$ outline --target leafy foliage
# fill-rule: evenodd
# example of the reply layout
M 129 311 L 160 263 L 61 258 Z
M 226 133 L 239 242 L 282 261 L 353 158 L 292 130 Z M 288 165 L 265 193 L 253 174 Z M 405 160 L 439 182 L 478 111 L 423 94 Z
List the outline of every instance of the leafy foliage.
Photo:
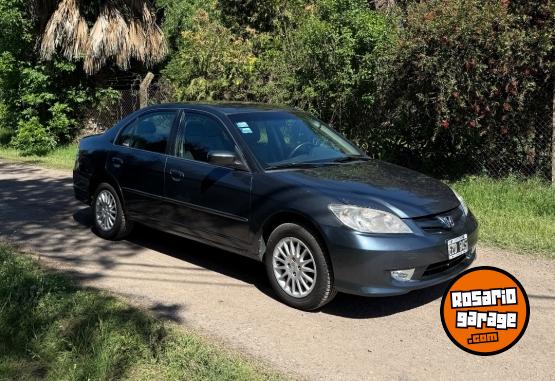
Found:
M 262 101 L 281 104 L 285 103 L 315 112 L 323 118 L 341 127 L 349 126 L 360 118 L 360 110 L 368 109 L 374 101 L 376 88 L 372 80 L 378 54 L 389 41 L 391 25 L 387 17 L 370 9 L 364 0 L 326 0 L 304 8 L 297 2 L 289 8 L 288 17 L 273 19 L 273 33 L 242 29 L 229 22 L 230 10 L 222 8 L 222 13 L 198 11 L 188 30 L 182 31 L 177 50 L 163 73 L 174 84 L 178 100 L 235 100 Z M 248 20 L 259 20 L 257 14 L 252 14 Z M 243 25 L 242 19 L 236 19 L 237 23 Z M 271 29 L 258 26 L 260 30 Z
M 181 39 L 182 32 L 190 29 L 196 16 L 198 11 L 202 10 L 208 13 L 209 17 L 219 19 L 219 11 L 215 0 L 157 0 L 156 5 L 164 10 L 164 19 L 162 28 L 168 42 L 169 48 L 174 51 L 177 49 Z
M 366 1 L 354 0 L 321 0 L 316 6 L 307 8 L 303 20 L 295 30 L 283 32 L 277 47 L 265 52 L 260 66 L 267 80 L 262 89 L 261 98 L 269 102 L 286 103 L 314 112 L 323 119 L 348 132 L 355 140 L 359 134 L 357 129 L 363 121 L 365 111 L 371 109 L 376 97 L 376 87 L 373 81 L 379 54 L 390 41 L 394 27 L 386 16 L 370 9 Z
M 24 156 L 34 154 L 41 155 L 45 154 L 56 146 L 56 142 L 53 137 L 49 134 L 47 130 L 40 122 L 38 117 L 34 116 L 27 120 L 20 120 L 18 126 L 18 133 L 12 141 L 13 146 L 21 151 Z
M 79 74 L 79 69 L 75 64 L 59 59 L 46 63 L 40 61 L 35 50 L 36 38 L 36 22 L 25 0 L 0 0 L 0 46 L 3 50 L 0 56 L 0 99 L 3 129 L 12 129 L 15 136 L 12 141 L 14 146 L 26 154 L 44 154 L 56 146 L 70 142 L 76 134 L 79 126 L 75 117 L 83 104 L 90 101 L 92 91 Z
M 553 58 L 554 3 L 546 0 L 524 1 L 449 0 L 403 1 L 385 11 L 376 11 L 364 0 L 330 0 L 278 2 L 270 0 L 255 3 L 221 0 L 202 6 L 195 2 L 195 10 L 176 35 L 175 53 L 164 73 L 174 85 L 179 99 L 250 100 L 292 105 L 315 113 L 347 134 L 372 155 L 436 174 L 461 174 L 484 170 L 477 158 L 485 158 L 502 173 L 511 173 L 516 165 L 529 173 L 541 173 L 549 167 L 549 129 L 539 130 L 536 125 L 548 120 L 553 92 Z M 166 11 L 166 20 L 176 20 L 169 7 Z M 183 11 L 188 1 L 177 1 Z
M 538 129 L 538 124 L 546 122 L 551 111 L 553 92 L 553 48 L 555 24 L 555 3 L 548 0 L 439 0 L 383 2 L 381 11 L 365 0 L 264 0 L 258 1 L 208 0 L 156 0 L 156 19 L 163 19 L 163 28 L 171 53 L 162 73 L 170 81 L 176 100 L 230 100 L 266 102 L 292 105 L 312 112 L 344 132 L 372 155 L 432 173 L 461 175 L 465 172 L 483 172 L 483 157 L 502 174 L 512 173 L 517 166 L 528 174 L 545 174 L 549 166 L 550 129 Z M 0 126 L 4 141 L 15 134 L 14 143 L 19 147 L 27 141 L 30 127 L 39 128 L 38 136 L 48 134 L 56 146 L 71 141 L 79 129 L 78 114 L 84 105 L 98 102 L 100 108 L 108 107 L 93 85 L 81 77 L 83 67 L 55 56 L 47 64 L 37 59 L 38 34 L 47 22 L 23 0 L 0 0 Z M 102 2 L 79 3 L 84 19 L 89 20 L 100 11 Z M 38 139 L 46 148 L 51 147 L 51 140 Z M 17 129 L 24 126 L 20 138 Z
M 503 171 L 510 172 L 510 162 L 528 166 L 531 173 L 546 164 L 537 152 L 548 152 L 548 138 L 535 128 L 550 110 L 552 96 L 553 6 L 546 1 L 528 2 L 529 6 L 517 6 L 515 2 L 493 2 L 478 0 L 434 0 L 410 5 L 407 10 L 398 41 L 383 59 L 379 76 L 381 104 L 376 109 L 380 114 L 378 120 L 382 128 L 376 131 L 386 139 L 370 135 L 369 139 L 376 140 L 391 159 L 432 171 L 433 167 L 458 173 L 479 168 L 474 158 L 487 157 Z
M 301 6 L 309 4 L 307 0 L 291 0 L 287 1 L 271 0 L 246 0 L 242 1 L 228 0 L 217 0 L 221 10 L 223 23 L 235 32 L 240 33 L 256 31 L 257 32 L 272 32 L 284 23 L 294 21 Z
M 230 30 L 211 18 L 207 11 L 199 10 L 192 19 L 190 29 L 182 32 L 179 42 L 179 48 L 165 70 L 166 75 L 174 85 L 176 90 L 176 95 L 179 100 L 202 100 L 225 99 L 246 100 L 248 89 L 252 82 L 256 58 L 253 53 L 251 42 L 233 34 Z
M 0 127 L 0 146 L 9 144 L 13 136 L 13 130 L 9 128 L 4 127 Z

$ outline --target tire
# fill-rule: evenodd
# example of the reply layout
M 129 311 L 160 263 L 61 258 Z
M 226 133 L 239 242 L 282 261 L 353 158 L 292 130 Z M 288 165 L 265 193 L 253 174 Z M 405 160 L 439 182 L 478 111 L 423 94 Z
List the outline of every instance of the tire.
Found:
M 95 233 L 103 239 L 112 240 L 118 240 L 123 238 L 130 234 L 133 224 L 128 218 L 123 208 L 122 202 L 116 190 L 109 183 L 101 183 L 97 188 L 92 201 L 93 219 L 93 229 Z M 106 200 L 109 200 L 108 204 L 113 205 L 113 208 L 108 208 L 115 213 L 110 213 L 113 218 L 113 223 L 111 218 L 110 223 L 106 223 L 106 219 L 101 217 L 106 215 Z
M 318 309 L 332 300 L 336 294 L 333 279 L 333 274 L 330 261 L 316 235 L 312 233 L 304 227 L 293 223 L 286 223 L 277 227 L 271 234 L 268 240 L 264 261 L 267 273 L 271 286 L 281 301 L 295 308 L 307 311 Z M 312 285 L 310 282 L 311 274 L 313 279 Z M 291 252 L 295 253 L 292 257 Z

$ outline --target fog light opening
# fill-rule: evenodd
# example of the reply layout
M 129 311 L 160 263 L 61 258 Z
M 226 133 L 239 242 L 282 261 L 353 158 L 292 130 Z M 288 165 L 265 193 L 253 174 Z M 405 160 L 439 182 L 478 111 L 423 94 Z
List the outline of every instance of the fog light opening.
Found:
M 414 275 L 415 268 L 410 268 L 412 269 L 398 270 L 391 271 L 391 277 L 396 280 L 399 281 L 409 281 L 411 280 L 413 275 Z

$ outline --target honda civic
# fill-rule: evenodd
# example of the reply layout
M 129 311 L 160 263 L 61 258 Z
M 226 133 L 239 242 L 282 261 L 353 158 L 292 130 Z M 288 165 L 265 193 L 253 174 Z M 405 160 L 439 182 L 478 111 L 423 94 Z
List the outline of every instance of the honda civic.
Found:
M 475 260 L 478 231 L 476 220 L 460 196 L 444 183 L 409 169 L 371 158 L 343 136 L 310 114 L 294 109 L 269 105 L 220 103 L 216 104 L 169 104 L 147 107 L 129 115 L 103 134 L 87 137 L 81 140 L 73 174 L 75 197 L 92 206 L 95 233 L 104 239 L 115 240 L 126 237 L 136 222 L 263 262 L 270 283 L 278 298 L 290 306 L 305 310 L 314 310 L 326 304 L 339 292 L 368 296 L 393 296 L 442 283 L 456 276 Z

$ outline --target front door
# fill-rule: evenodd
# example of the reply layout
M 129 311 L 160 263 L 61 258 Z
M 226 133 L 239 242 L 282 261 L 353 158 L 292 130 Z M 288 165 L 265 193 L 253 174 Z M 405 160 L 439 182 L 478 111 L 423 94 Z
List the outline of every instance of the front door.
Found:
M 220 245 L 236 251 L 242 251 L 247 248 L 252 238 L 248 222 L 250 215 L 251 186 L 252 176 L 249 171 L 215 165 L 208 163 L 208 153 L 212 151 L 226 151 L 237 152 L 236 145 L 223 124 L 208 114 L 189 112 L 184 115 L 177 133 L 173 155 L 167 158 L 165 177 L 165 196 L 173 206 L 167 210 L 171 217 L 173 227 L 178 234 L 194 237 L 206 242 Z

